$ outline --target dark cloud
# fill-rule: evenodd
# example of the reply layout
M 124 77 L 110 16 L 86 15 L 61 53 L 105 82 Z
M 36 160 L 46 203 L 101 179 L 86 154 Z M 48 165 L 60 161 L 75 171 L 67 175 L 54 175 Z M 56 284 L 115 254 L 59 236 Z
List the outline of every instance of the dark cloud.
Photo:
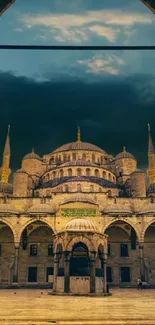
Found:
M 155 93 L 152 87 L 151 94 L 151 100 L 148 100 L 150 93 L 147 89 L 147 79 L 150 88 L 151 76 L 137 76 L 123 80 L 121 79 L 87 83 L 79 80 L 64 80 L 43 82 L 39 82 L 23 77 L 18 77 L 14 76 L 10 73 L 0 73 L 0 96 L 1 100 L 0 119 L 1 123 L 0 136 L 0 151 L 2 154 L 8 124 L 11 124 L 11 136 L 12 166 L 13 170 L 20 167 L 20 162 L 23 156 L 30 151 L 33 146 L 39 154 L 49 153 L 57 147 L 65 143 L 75 141 L 76 139 L 77 126 L 81 125 L 82 140 L 93 143 L 101 147 L 106 151 L 115 155 L 117 153 L 121 151 L 123 145 L 126 145 L 128 150 L 134 154 L 139 161 L 140 168 L 147 165 L 147 124 L 149 121 L 155 130 Z

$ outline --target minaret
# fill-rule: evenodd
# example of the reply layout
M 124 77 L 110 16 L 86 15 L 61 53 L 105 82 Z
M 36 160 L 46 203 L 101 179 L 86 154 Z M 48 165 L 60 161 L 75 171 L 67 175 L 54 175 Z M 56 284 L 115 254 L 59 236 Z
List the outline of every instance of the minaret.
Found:
M 151 133 L 150 124 L 148 124 L 148 163 L 149 167 L 148 169 L 148 173 L 150 184 L 155 183 L 155 152 L 152 140 Z
M 11 173 L 10 164 L 10 154 L 11 156 L 10 147 L 10 124 L 8 127 L 8 131 L 5 144 L 3 155 L 3 158 L 1 170 L 1 182 L 4 183 L 8 183 L 9 177 Z
M 78 127 L 77 140 L 77 142 L 81 142 L 81 134 L 80 127 Z

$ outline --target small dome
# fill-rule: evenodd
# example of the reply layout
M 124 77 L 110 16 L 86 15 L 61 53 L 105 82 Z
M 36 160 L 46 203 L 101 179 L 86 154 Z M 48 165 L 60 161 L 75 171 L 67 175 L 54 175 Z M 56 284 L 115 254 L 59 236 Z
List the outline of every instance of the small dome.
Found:
M 60 165 L 60 167 L 76 166 L 85 166 L 98 167 L 98 165 L 92 162 L 89 162 L 85 160 L 79 159 L 80 160 L 75 160 L 66 162 Z
M 47 204 L 40 203 L 36 205 L 32 205 L 27 211 L 27 213 L 32 214 L 54 214 L 55 212 L 55 208 Z
M 122 215 L 127 214 L 132 214 L 132 210 L 130 206 L 129 205 L 117 203 L 113 202 L 112 204 L 108 204 L 102 212 L 106 214 L 124 214 Z
M 155 193 L 155 183 L 154 183 L 150 184 L 150 185 L 147 191 L 148 195 L 150 193 Z
M 73 202 L 81 202 L 93 204 L 96 204 L 93 199 L 90 198 L 83 193 L 80 194 L 79 192 L 79 194 L 71 196 L 66 200 L 65 200 L 63 204 Z
M 12 184 L 6 183 L 4 183 L 0 182 L 0 192 L 5 193 L 12 194 L 13 190 L 13 188 Z
M 117 155 L 116 155 L 115 159 L 121 159 L 126 158 L 130 158 L 135 160 L 134 156 L 130 153 L 126 151 L 126 148 L 124 147 L 122 152 Z
M 32 152 L 27 154 L 27 155 L 24 156 L 23 160 L 28 159 L 34 159 L 41 160 L 40 156 L 37 154 L 32 150 Z
M 18 215 L 20 213 L 15 207 L 8 203 L 1 203 L 0 206 L 0 214 L 8 214 L 13 215 L 11 214 Z
M 26 173 L 27 175 L 27 172 L 26 171 L 22 169 L 18 169 L 15 173 L 15 174 L 18 173 Z
M 77 219 L 73 219 L 66 224 L 65 229 L 65 230 L 70 231 L 85 231 L 85 232 L 87 231 L 96 232 L 97 230 L 96 226 L 90 221 L 82 218 L 75 218 Z

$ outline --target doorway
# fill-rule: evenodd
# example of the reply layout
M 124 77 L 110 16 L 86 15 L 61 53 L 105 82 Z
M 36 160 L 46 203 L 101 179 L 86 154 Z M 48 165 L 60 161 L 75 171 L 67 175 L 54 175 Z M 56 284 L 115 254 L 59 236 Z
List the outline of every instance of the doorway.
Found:
M 37 267 L 29 267 L 28 270 L 28 282 L 37 282 Z
M 120 270 L 120 275 L 121 283 L 126 282 L 130 282 L 130 267 L 121 267 Z

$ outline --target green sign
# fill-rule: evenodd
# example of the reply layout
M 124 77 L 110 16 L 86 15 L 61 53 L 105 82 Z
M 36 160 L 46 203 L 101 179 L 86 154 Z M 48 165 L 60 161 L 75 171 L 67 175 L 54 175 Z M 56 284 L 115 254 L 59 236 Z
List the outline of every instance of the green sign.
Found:
M 87 217 L 96 216 L 96 210 L 92 209 L 62 209 L 61 212 L 62 216 L 67 217 Z

